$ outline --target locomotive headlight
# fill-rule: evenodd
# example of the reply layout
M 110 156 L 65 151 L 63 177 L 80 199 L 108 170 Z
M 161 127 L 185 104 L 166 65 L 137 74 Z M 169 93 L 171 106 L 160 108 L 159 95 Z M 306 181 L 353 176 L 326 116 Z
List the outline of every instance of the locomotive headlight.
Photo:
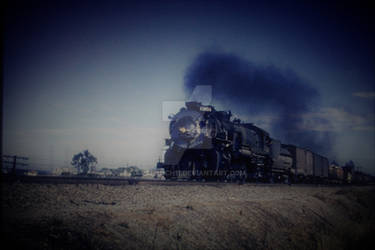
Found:
M 178 129 L 182 134 L 188 134 L 192 136 L 193 136 L 200 133 L 200 129 L 199 124 L 188 124 L 187 126 L 183 126 Z
M 181 133 L 185 133 L 187 130 L 186 131 L 185 127 L 180 127 L 179 130 Z
M 201 134 L 204 129 L 205 128 L 201 128 L 202 118 L 201 113 L 195 111 L 185 110 L 175 115 L 173 120 L 170 126 L 170 131 L 171 139 L 176 143 L 174 144 L 184 148 L 188 148 L 195 143 L 200 143 L 197 141 Z

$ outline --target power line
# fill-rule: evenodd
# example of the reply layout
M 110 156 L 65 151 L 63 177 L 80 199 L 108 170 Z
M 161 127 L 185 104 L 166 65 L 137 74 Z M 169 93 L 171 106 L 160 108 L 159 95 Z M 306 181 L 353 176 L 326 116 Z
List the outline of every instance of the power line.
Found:
M 2 159 L 3 157 L 2 162 L 10 164 L 12 164 L 12 174 L 15 174 L 16 172 L 16 167 L 19 166 L 28 166 L 28 164 L 26 163 L 21 162 L 17 162 L 17 160 L 28 160 L 28 157 L 19 156 L 15 155 L 14 156 L 8 155 L 4 155 L 3 154 Z M 3 160 L 6 159 L 11 159 L 14 161 L 7 160 Z
M 28 160 L 28 157 L 24 157 L 13 155 L 15 156 L 8 155 L 4 155 L 1 157 L 6 158 L 14 158 L 24 160 Z

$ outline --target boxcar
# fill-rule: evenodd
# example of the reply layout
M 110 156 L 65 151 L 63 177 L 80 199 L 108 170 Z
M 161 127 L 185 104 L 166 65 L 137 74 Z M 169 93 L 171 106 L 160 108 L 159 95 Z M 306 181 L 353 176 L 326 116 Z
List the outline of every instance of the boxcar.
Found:
M 321 178 L 328 178 L 328 169 L 329 165 L 328 160 L 327 158 L 320 155 L 314 153 L 313 156 L 313 173 L 314 177 Z
M 313 173 L 314 168 L 313 163 L 313 153 L 309 150 L 297 147 L 298 146 L 290 145 L 285 145 L 285 146 L 289 151 L 291 154 L 293 159 L 293 163 L 292 168 L 296 176 L 308 178 L 313 176 L 314 171 Z
M 343 171 L 342 167 L 334 165 L 330 165 L 332 166 L 329 166 L 329 178 L 334 182 L 345 182 L 344 177 L 344 169 Z

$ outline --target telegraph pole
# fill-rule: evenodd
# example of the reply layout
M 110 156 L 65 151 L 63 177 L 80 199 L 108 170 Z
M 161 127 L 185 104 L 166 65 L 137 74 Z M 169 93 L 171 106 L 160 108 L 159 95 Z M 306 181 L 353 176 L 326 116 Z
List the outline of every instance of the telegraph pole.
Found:
M 2 148 L 3 136 L 3 120 L 4 122 L 3 115 L 3 79 L 4 81 L 3 72 L 3 67 L 4 63 L 3 62 L 4 58 L 3 56 L 1 60 L 0 58 L 0 155 L 2 155 L 3 147 Z M 5 20 L 5 13 L 8 6 L 6 4 L 6 8 L 2 8 L 1 15 L 2 13 L 2 21 L 3 21 L 0 29 L 1 31 L 0 47 L 2 52 L 4 52 L 4 30 L 5 24 L 4 26 Z M 1 159 L 0 164 L 0 181 L 2 177 L 3 167 L 3 163 Z
M 28 160 L 28 158 L 27 157 L 23 157 L 14 155 L 15 156 L 7 155 L 3 155 L 2 157 L 6 159 L 12 159 L 12 161 L 8 160 L 3 160 L 4 163 L 11 164 L 12 166 L 12 172 L 11 170 L 12 175 L 15 175 L 16 173 L 16 167 L 19 166 L 28 166 L 28 164 L 26 163 L 21 162 L 17 162 L 17 160 Z

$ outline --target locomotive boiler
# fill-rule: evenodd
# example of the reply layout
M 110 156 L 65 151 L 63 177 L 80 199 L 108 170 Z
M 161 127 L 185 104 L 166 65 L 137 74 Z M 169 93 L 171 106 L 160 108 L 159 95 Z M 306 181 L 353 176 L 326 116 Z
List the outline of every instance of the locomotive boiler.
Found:
M 277 178 L 284 176 L 290 176 L 293 164 L 293 160 L 292 156 L 285 146 L 281 144 L 279 140 L 272 139 L 268 133 L 262 129 L 250 123 L 243 123 L 238 119 L 232 119 L 231 111 L 216 111 L 213 106 L 209 106 L 196 102 L 186 102 L 186 108 L 182 108 L 179 112 L 172 117 L 169 128 L 170 138 L 166 140 L 167 150 L 164 157 L 164 163 L 160 166 L 164 167 L 166 179 L 179 178 L 204 180 L 211 179 L 233 180 L 260 179 L 265 180 Z

